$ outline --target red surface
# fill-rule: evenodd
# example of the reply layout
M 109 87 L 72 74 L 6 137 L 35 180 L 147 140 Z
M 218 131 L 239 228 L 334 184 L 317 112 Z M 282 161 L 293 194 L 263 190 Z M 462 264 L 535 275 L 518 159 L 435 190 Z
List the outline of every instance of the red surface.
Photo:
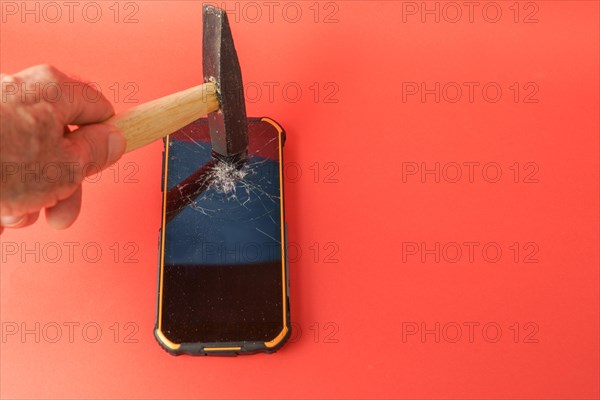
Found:
M 482 3 L 471 13 L 465 3 L 439 3 L 440 21 L 423 12 L 422 2 L 276 2 L 271 15 L 268 2 L 238 3 L 240 18 L 230 17 L 247 88 L 249 116 L 272 116 L 286 128 L 286 214 L 289 225 L 292 317 L 297 334 L 278 354 L 234 358 L 173 358 L 160 349 L 152 335 L 155 313 L 157 240 L 160 212 L 160 144 L 154 144 L 124 157 L 117 166 L 85 185 L 83 214 L 73 227 L 61 233 L 50 230 L 41 219 L 34 227 L 2 234 L 0 392 L 2 398 L 413 398 L 599 398 L 599 371 L 599 203 L 599 7 L 597 1 L 520 2 L 516 16 L 514 2 Z M 127 93 L 140 89 L 128 99 L 141 102 L 201 83 L 201 1 L 118 3 L 120 13 L 115 23 L 114 2 L 96 2 L 103 15 L 97 24 L 84 20 L 80 2 L 69 22 L 69 9 L 62 4 L 62 18 L 39 2 L 40 22 L 20 9 L 16 15 L 4 13 L 1 29 L 1 71 L 10 73 L 44 61 L 95 83 L 123 110 L 135 104 L 125 102 Z M 440 100 L 408 94 L 423 83 L 430 89 L 440 82 Z M 409 174 L 422 163 L 431 170 L 439 162 L 441 176 Z M 422 336 L 422 328 L 433 330 L 439 322 L 439 344 L 433 333 Z M 498 85 L 503 93 L 498 102 L 490 102 Z M 462 177 L 454 184 L 456 163 L 462 167 Z M 457 86 L 464 88 L 462 97 L 453 104 Z M 303 12 L 299 21 L 292 24 L 297 6 Z M 136 23 L 122 23 L 135 10 Z M 494 4 L 503 11 L 496 24 Z M 86 17 L 92 21 L 95 9 L 87 9 Z M 463 255 L 453 263 L 458 245 Z M 496 246 L 503 252 L 494 263 Z M 293 102 L 298 85 L 303 94 Z M 515 102 L 515 81 L 521 89 Z M 493 182 L 498 166 L 503 175 Z M 469 100 L 468 84 L 476 89 Z M 103 254 L 94 262 L 97 247 Z

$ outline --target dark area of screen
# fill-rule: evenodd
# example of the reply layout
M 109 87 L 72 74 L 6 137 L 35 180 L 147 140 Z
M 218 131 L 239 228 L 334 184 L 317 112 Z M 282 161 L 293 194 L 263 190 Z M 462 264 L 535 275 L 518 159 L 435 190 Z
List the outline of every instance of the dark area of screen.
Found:
M 283 325 L 281 229 L 279 187 L 279 143 L 277 130 L 269 123 L 252 118 L 249 122 L 249 159 L 240 170 L 224 165 L 208 166 L 210 182 L 204 190 L 196 196 L 183 196 L 180 200 L 184 205 L 166 225 L 164 251 L 164 269 L 162 299 L 162 331 L 173 343 L 270 341 L 279 334 Z M 212 161 L 209 131 L 206 120 L 202 118 L 170 136 L 169 144 L 167 186 L 171 200 L 182 193 L 189 194 L 174 187 Z

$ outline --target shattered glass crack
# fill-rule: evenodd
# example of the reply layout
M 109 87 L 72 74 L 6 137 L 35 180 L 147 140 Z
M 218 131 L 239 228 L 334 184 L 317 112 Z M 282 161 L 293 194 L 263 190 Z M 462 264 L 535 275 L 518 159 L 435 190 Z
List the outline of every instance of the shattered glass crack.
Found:
M 279 205 L 279 196 L 268 193 L 264 186 L 273 186 L 273 168 L 268 165 L 268 159 L 261 159 L 251 154 L 241 167 L 237 163 L 220 160 L 216 161 L 206 177 L 208 184 L 208 188 L 196 198 L 188 198 L 192 208 L 207 215 L 216 214 L 221 208 L 207 209 L 201 205 L 207 200 L 216 205 L 220 203 L 234 202 L 249 210 L 248 203 L 252 201 L 259 201 L 263 206 L 265 213 L 249 220 L 250 221 L 268 214 L 272 207 L 268 207 L 264 204 L 265 200 Z M 198 157 L 210 152 L 210 143 L 200 142 L 185 134 L 193 144 L 199 148 Z M 185 180 L 183 176 L 179 175 L 180 180 Z M 266 145 L 275 140 L 273 137 Z M 268 173 L 260 173 L 261 169 Z
M 178 262 L 195 259 L 212 260 L 218 257 L 207 253 L 206 246 L 214 246 L 220 249 L 219 260 L 232 261 L 237 257 L 233 250 L 228 254 L 229 249 L 257 248 L 265 259 L 272 260 L 281 257 L 280 250 L 282 240 L 281 231 L 281 212 L 278 134 L 270 125 L 259 120 L 249 121 L 249 143 L 247 159 L 241 163 L 214 158 L 206 120 L 199 120 L 174 134 L 169 138 L 168 167 L 167 231 L 177 231 L 178 241 L 173 246 L 178 248 Z

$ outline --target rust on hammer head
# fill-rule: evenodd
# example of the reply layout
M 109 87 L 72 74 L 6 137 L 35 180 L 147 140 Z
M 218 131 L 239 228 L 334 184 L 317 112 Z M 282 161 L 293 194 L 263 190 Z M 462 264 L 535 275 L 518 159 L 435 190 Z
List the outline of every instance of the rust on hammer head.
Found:
M 216 85 L 221 108 L 215 112 L 208 114 L 209 127 L 213 152 L 225 158 L 243 158 L 247 155 L 248 134 L 242 75 L 226 12 L 216 7 L 209 5 L 204 5 L 203 10 L 203 73 L 205 82 L 213 81 Z

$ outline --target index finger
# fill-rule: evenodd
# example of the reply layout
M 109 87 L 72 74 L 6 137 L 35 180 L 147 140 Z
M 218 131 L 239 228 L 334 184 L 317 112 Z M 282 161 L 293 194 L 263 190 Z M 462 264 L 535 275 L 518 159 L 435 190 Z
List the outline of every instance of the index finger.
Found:
M 114 114 L 113 106 L 99 90 L 90 84 L 70 77 L 51 65 L 39 65 L 24 70 L 14 75 L 22 80 L 24 85 L 30 90 L 39 90 L 39 85 L 49 85 L 41 92 L 46 100 L 54 104 L 57 112 L 61 115 L 64 124 L 81 125 L 103 122 Z

